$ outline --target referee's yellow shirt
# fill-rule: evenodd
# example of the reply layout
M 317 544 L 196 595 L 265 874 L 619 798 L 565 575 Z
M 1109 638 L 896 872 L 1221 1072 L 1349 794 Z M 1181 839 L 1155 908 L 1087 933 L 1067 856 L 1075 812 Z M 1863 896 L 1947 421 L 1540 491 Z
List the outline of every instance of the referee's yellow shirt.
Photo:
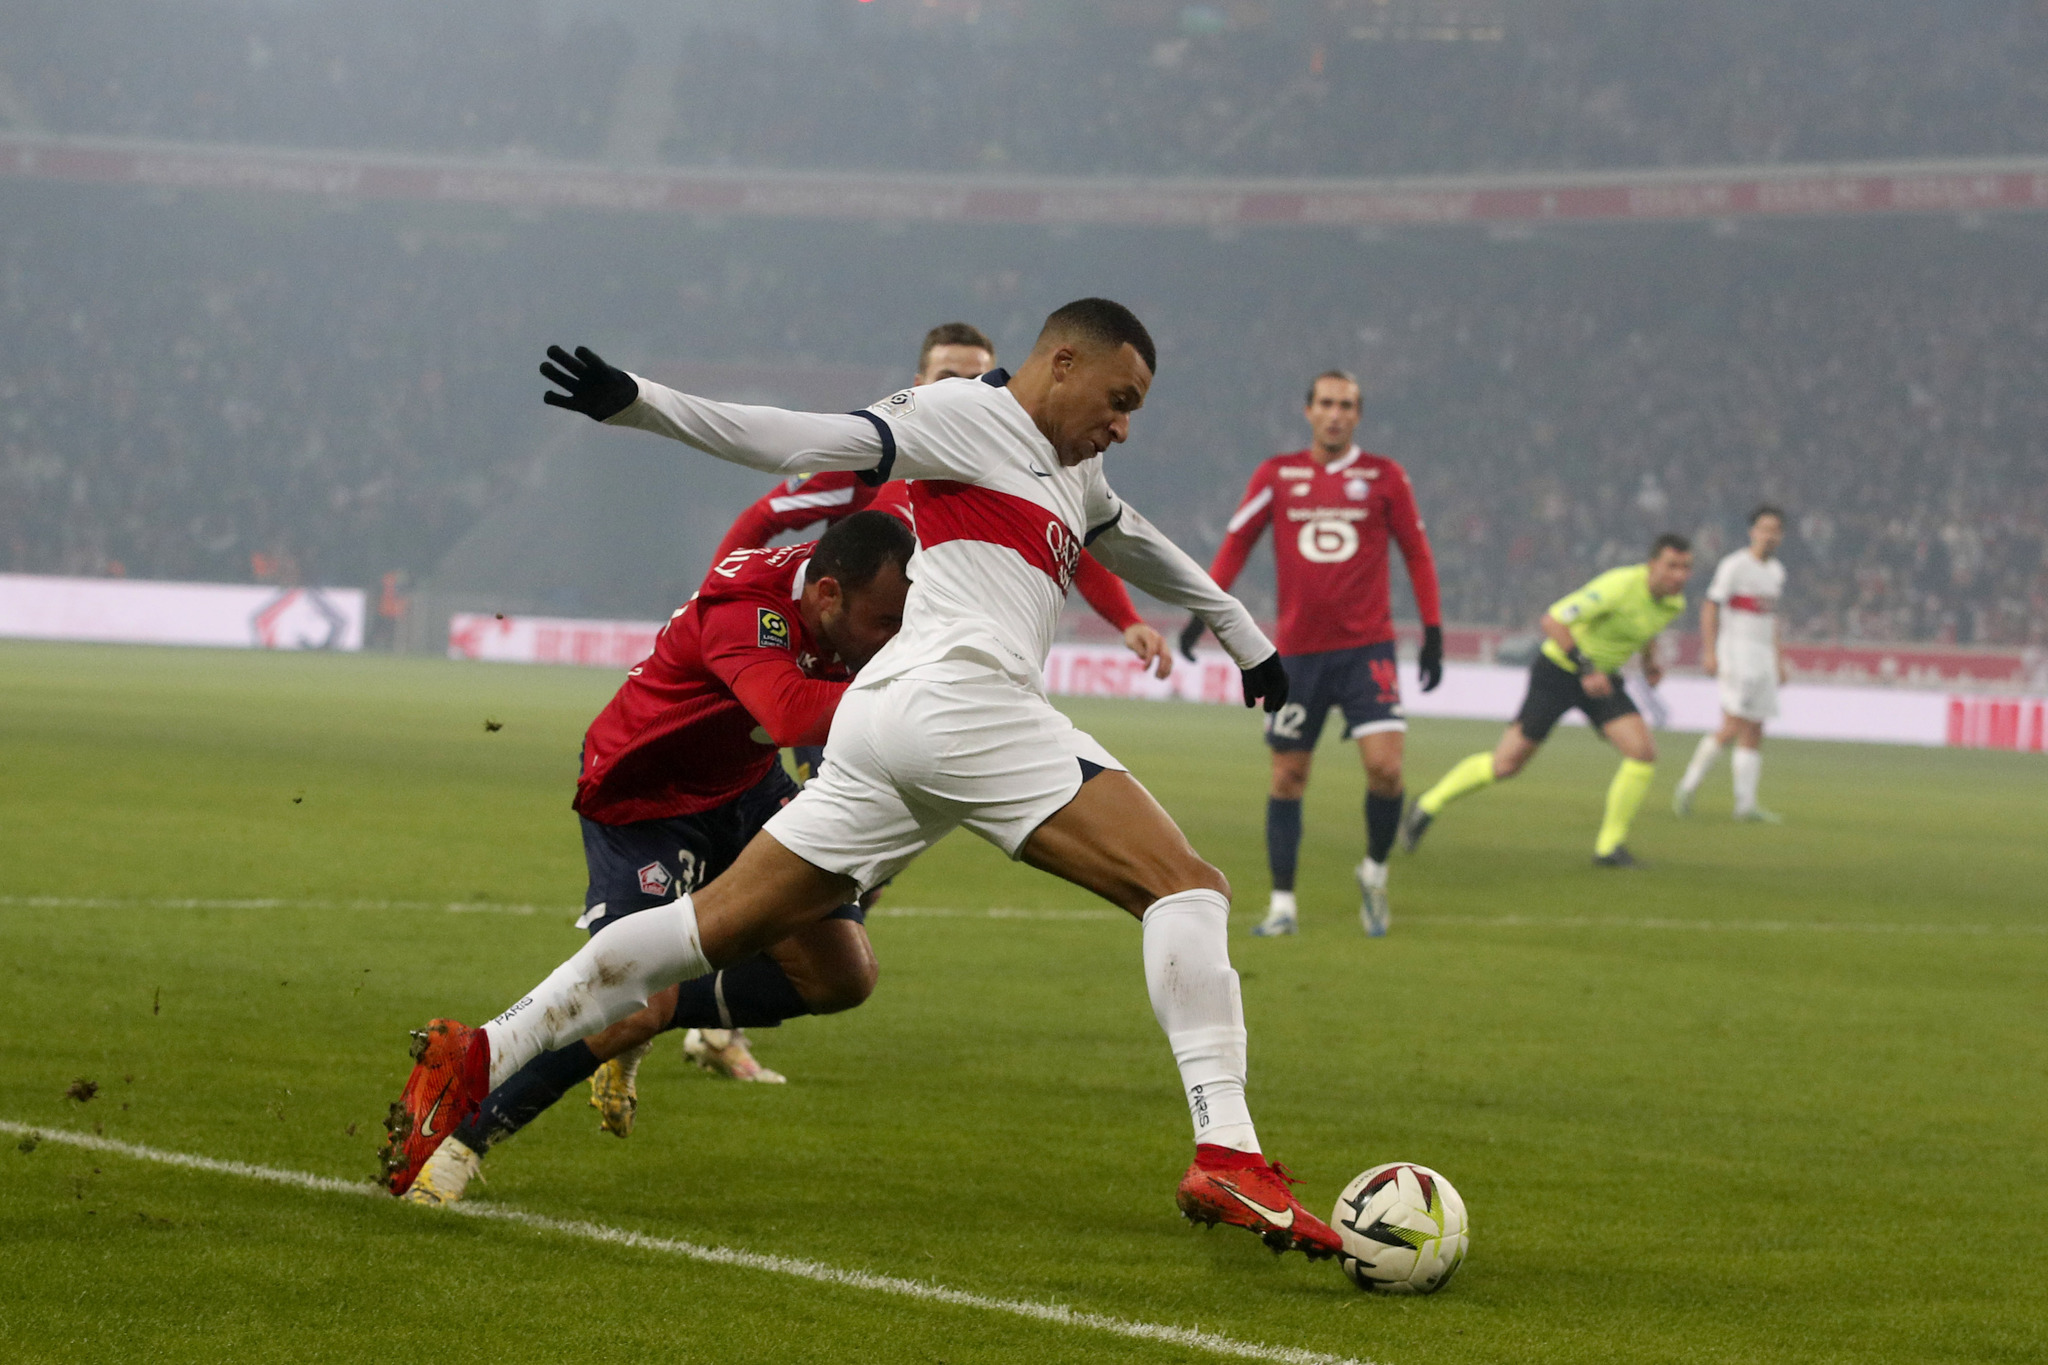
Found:
M 1648 565 L 1644 563 L 1609 570 L 1550 606 L 1548 614 L 1567 626 L 1577 646 L 1602 673 L 1616 671 L 1686 609 L 1686 599 L 1682 593 L 1660 598 L 1653 596 L 1648 588 Z M 1546 637 L 1541 651 L 1554 663 L 1569 671 L 1576 671 L 1566 652 Z

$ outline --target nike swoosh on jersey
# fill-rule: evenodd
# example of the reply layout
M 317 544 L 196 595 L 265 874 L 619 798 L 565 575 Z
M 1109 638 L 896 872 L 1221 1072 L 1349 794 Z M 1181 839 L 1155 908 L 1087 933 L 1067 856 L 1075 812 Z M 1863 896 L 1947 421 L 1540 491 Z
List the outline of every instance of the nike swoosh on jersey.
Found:
M 1028 465 L 1030 472 L 1035 476 L 1042 478 L 1052 478 L 1051 474 L 1047 472 L 1039 470 L 1035 465 Z
M 434 1119 L 445 1097 L 445 1094 L 437 1098 L 434 1104 L 422 1122 L 420 1132 L 421 1137 L 431 1137 L 435 1135 L 433 1124 Z
M 1245 1196 L 1232 1186 L 1218 1182 L 1226 1192 L 1250 1209 L 1263 1217 L 1276 1226 L 1283 1229 L 1290 1228 L 1294 1220 L 1294 1211 L 1290 1209 L 1275 1210 L 1262 1205 Z

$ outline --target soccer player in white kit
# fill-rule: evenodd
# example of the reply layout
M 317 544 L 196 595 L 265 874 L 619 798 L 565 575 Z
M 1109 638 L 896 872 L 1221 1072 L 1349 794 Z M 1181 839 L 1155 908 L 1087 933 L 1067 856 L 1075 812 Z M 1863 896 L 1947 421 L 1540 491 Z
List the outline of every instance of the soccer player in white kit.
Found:
M 1701 609 L 1702 669 L 1718 679 L 1723 723 L 1717 732 L 1702 737 L 1674 794 L 1674 810 L 1681 816 L 1689 814 L 1696 792 L 1724 746 L 1732 741 L 1738 746 L 1731 758 L 1737 820 L 1779 824 L 1781 818 L 1758 803 L 1763 725 L 1778 716 L 1778 687 L 1786 676 L 1776 608 L 1784 589 L 1785 568 L 1777 553 L 1784 536 L 1783 512 L 1765 504 L 1751 514 L 1748 545 L 1725 556 L 1718 565 Z
M 761 950 L 886 880 L 961 824 L 1009 854 L 1096 892 L 1141 919 L 1147 988 L 1180 1070 L 1198 1148 L 1175 1197 L 1190 1220 L 1247 1227 L 1273 1247 L 1325 1258 L 1340 1249 L 1337 1234 L 1294 1200 L 1287 1171 L 1263 1157 L 1245 1099 L 1246 1039 L 1237 975 L 1228 961 L 1228 880 L 1196 854 L 1170 817 L 1106 750 L 1047 702 L 1042 670 L 1083 543 L 1116 575 L 1202 618 L 1243 671 L 1246 705 L 1282 706 L 1288 684 L 1276 650 L 1243 606 L 1109 488 L 1099 456 L 1126 436 L 1156 370 L 1153 342 L 1133 313 L 1108 299 L 1082 299 L 1053 312 L 1019 373 L 939 381 L 849 415 L 803 414 L 696 399 L 610 367 L 592 352 L 550 350 L 548 403 L 676 439 L 717 457 L 785 476 L 810 470 L 861 469 L 874 481 L 908 478 L 918 540 L 902 631 L 865 666 L 835 713 L 822 772 L 767 824 L 726 873 L 696 892 L 617 921 L 497 1018 L 477 1029 L 438 1019 L 420 1034 L 401 1107 L 419 1133 L 458 1125 L 477 1100 L 538 1052 L 564 1046 L 636 1011 L 650 994 Z

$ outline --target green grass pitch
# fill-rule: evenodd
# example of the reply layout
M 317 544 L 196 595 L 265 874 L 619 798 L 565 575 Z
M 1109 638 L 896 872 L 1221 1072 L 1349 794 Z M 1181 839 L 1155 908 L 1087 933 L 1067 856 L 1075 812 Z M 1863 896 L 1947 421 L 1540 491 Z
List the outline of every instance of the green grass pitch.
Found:
M 1189 1229 L 1170 1202 L 1189 1139 L 1172 1063 L 1146 1004 L 1136 927 L 962 834 L 905 874 L 886 904 L 961 913 L 874 919 L 882 986 L 863 1009 L 759 1036 L 788 1087 L 737 1087 L 687 1070 L 672 1039 L 647 1064 L 636 1136 L 605 1138 L 579 1094 L 491 1157 L 481 1200 L 534 1213 L 1392 1365 L 1540 1362 L 2041 1362 L 2048 1314 L 2048 767 L 2037 757 L 1783 743 L 1769 747 L 1764 789 L 1782 829 L 1729 823 L 1725 768 L 1685 824 L 1667 806 L 1689 739 L 1672 737 L 1632 845 L 1650 868 L 1597 874 L 1587 860 L 1611 757 L 1582 730 L 1562 731 L 1525 777 L 1452 808 L 1417 857 L 1395 859 L 1393 935 L 1363 939 L 1348 870 L 1360 851 L 1358 762 L 1331 738 L 1310 795 L 1299 938 L 1265 943 L 1243 934 L 1263 905 L 1263 748 L 1243 711 L 1093 702 L 1072 711 L 1150 785 L 1239 888 L 1234 944 L 1252 1036 L 1252 1102 L 1267 1149 L 1296 1168 L 1318 1212 L 1354 1172 L 1392 1158 L 1437 1166 L 1471 1206 L 1472 1256 L 1446 1293 L 1413 1301 L 1362 1296 L 1330 1265 L 1275 1259 L 1242 1233 Z M 283 655 L 0 645 L 0 1120 L 358 1181 L 371 1177 L 380 1115 L 405 1074 L 404 1033 L 434 1013 L 487 1017 L 576 947 L 582 859 L 568 799 L 581 729 L 615 682 L 600 672 Z M 164 1166 L 9 1133 L 0 1145 L 0 1359 L 733 1362 L 1218 1360 L 1208 1351 L 577 1239 L 540 1229 Z M 1414 787 L 1494 738 L 1496 726 L 1421 722 L 1409 738 Z

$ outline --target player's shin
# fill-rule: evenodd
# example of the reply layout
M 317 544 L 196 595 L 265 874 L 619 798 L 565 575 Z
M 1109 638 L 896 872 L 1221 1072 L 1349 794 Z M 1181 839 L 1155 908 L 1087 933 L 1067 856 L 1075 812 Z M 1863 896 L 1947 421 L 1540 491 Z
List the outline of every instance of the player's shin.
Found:
M 1470 755 L 1458 763 L 1434 786 L 1418 798 L 1417 806 L 1431 816 L 1438 814 L 1444 806 L 1461 797 L 1490 785 L 1495 781 L 1493 754 L 1489 751 Z
M 1255 1153 L 1260 1150 L 1245 1098 L 1246 1040 L 1238 978 L 1229 961 L 1227 932 L 1228 902 L 1218 891 L 1193 889 L 1153 902 L 1143 916 L 1143 953 L 1149 993 L 1156 1016 L 1171 1045 L 1186 1091 L 1197 1144 Z
M 1368 790 L 1365 799 L 1365 819 L 1367 834 L 1367 856 L 1373 863 L 1384 865 L 1390 854 L 1399 831 L 1404 803 L 1404 792 L 1383 796 Z M 1489 776 L 1491 771 L 1489 758 Z
M 723 1028 L 772 1027 L 785 1020 L 813 1013 L 812 1009 L 781 966 L 766 954 L 758 954 L 717 972 L 681 984 L 671 1028 Z
M 1731 765 L 1735 799 L 1734 808 L 1737 816 L 1747 815 L 1757 810 L 1762 758 L 1760 750 L 1739 746 L 1731 757 Z
M 1710 732 L 1702 736 L 1691 758 L 1680 782 L 1681 789 L 1688 793 L 1697 791 L 1720 754 L 1722 747 L 1717 736 Z
M 1610 784 L 1606 799 L 1605 815 L 1596 842 L 1595 855 L 1604 858 L 1625 842 L 1629 828 L 1649 789 L 1655 774 L 1654 763 L 1624 758 Z
M 1292 893 L 1294 889 L 1300 843 L 1302 836 L 1302 800 L 1269 796 L 1266 814 L 1266 840 L 1272 889 L 1276 892 Z
M 693 901 L 686 894 L 671 902 L 626 916 L 601 931 L 529 994 L 484 1027 L 490 1044 L 491 1085 L 494 1090 L 539 1053 L 555 1050 L 590 1035 L 644 1007 L 648 997 L 665 986 L 704 975 L 712 970 L 701 947 Z
M 597 1070 L 601 1061 L 580 1039 L 563 1048 L 538 1054 L 496 1087 L 454 1134 L 472 1153 L 482 1156 L 493 1144 L 516 1133 Z

